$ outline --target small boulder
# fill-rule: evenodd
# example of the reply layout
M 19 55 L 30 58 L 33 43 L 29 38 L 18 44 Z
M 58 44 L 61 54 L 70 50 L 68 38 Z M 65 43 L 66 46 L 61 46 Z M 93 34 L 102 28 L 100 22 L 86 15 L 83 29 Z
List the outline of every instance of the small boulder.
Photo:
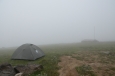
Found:
M 23 73 L 18 73 L 14 76 L 23 76 Z
M 12 66 L 10 65 L 12 64 L 6 63 L 2 64 L 0 66 L 0 76 L 13 76 L 17 73 L 16 72 Z
M 33 64 L 30 64 L 26 65 L 19 65 L 13 68 L 16 70 L 23 73 L 24 76 L 25 74 L 25 76 L 30 74 L 36 71 L 39 71 L 43 69 L 43 66 L 41 65 Z

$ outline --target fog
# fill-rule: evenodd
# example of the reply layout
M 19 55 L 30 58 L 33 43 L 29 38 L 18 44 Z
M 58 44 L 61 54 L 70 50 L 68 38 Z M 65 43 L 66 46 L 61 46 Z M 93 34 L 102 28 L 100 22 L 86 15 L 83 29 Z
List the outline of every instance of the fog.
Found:
M 6 47 L 19 46 L 25 43 L 30 43 L 38 45 L 52 44 L 65 43 L 72 43 L 79 42 L 85 39 L 94 39 L 94 33 L 95 35 L 95 39 L 99 41 L 115 41 L 115 0 L 0 0 L 0 47 Z M 94 32 L 95 29 L 95 34 Z

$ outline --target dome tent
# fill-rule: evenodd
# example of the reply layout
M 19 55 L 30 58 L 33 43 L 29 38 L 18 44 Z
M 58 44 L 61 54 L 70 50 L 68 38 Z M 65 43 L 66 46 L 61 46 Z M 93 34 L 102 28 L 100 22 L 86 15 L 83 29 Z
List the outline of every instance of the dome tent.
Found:
M 16 50 L 13 54 L 11 58 L 12 59 L 19 59 L 30 60 L 34 60 L 41 57 L 45 55 L 44 53 L 40 48 L 33 44 L 24 44 L 22 45 L 16 49 Z

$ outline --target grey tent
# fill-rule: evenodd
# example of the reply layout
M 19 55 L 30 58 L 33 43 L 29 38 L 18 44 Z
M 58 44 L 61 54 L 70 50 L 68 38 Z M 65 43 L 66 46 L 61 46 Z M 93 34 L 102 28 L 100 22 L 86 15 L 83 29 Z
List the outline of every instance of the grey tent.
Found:
M 18 48 L 16 50 L 13 54 L 11 59 L 21 59 L 30 60 L 34 60 L 41 57 L 45 55 L 44 53 L 40 48 L 33 44 L 24 44 L 22 45 Z

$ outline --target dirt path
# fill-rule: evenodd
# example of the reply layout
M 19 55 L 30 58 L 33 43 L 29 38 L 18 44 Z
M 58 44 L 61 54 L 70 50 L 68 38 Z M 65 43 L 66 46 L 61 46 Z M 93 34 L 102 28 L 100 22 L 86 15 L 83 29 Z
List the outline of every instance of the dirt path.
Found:
M 75 58 L 70 57 L 72 56 L 63 56 L 60 58 L 62 62 L 60 62 L 57 64 L 61 67 L 62 67 L 59 71 L 60 75 L 58 76 L 78 76 L 78 72 L 77 74 L 75 67 L 81 65 L 79 64 L 84 63 L 80 61 L 75 59 Z

